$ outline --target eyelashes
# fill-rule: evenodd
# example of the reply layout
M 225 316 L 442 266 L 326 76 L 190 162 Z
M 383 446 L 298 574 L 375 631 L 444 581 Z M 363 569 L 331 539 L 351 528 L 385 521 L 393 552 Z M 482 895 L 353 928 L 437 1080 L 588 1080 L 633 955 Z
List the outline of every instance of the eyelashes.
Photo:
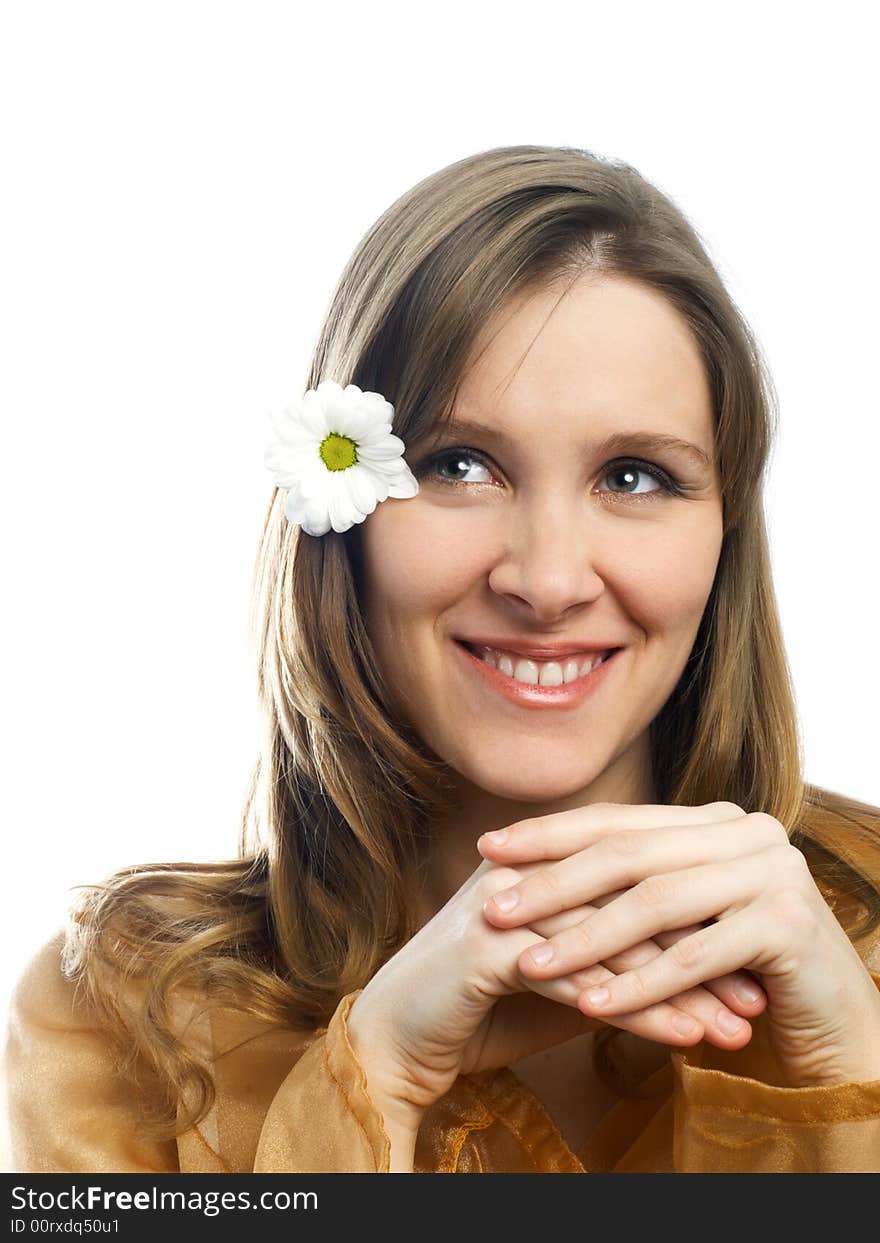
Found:
M 634 492 L 607 490 L 600 491 L 599 495 L 619 497 L 640 501 L 685 495 L 685 488 L 670 474 L 655 464 L 633 457 L 616 459 L 604 468 L 602 474 L 603 481 L 610 475 L 626 472 L 648 475 L 661 486 L 648 492 Z M 439 466 L 452 459 L 458 464 L 464 459 L 470 459 L 481 464 L 491 472 L 492 466 L 484 454 L 477 450 L 463 446 L 445 449 L 431 455 L 412 469 L 417 479 L 431 474 L 434 480 L 445 486 L 477 486 L 483 481 L 472 481 L 446 478 L 438 472 Z

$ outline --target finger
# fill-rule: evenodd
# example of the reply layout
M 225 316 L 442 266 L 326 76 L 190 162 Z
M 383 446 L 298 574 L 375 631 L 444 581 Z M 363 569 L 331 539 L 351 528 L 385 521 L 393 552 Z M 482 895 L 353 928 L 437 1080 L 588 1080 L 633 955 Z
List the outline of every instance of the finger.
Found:
M 534 944 L 534 932 L 526 927 L 500 930 L 487 927 L 488 936 L 486 965 L 490 973 L 483 979 L 483 987 L 491 992 L 516 993 L 529 990 L 578 1010 L 579 1000 L 594 982 L 613 979 L 613 974 L 601 964 L 592 965 L 587 971 L 560 979 L 533 980 L 524 976 L 519 965 L 527 947 Z M 701 1024 L 663 999 L 658 1005 L 637 1008 L 645 1013 L 629 1014 L 612 1020 L 612 1025 L 673 1045 L 690 1045 L 702 1038 L 703 1030 Z M 505 884 L 508 875 L 486 876 L 483 886 L 491 892 L 493 884 Z
M 656 934 L 725 915 L 733 906 L 740 908 L 749 904 L 764 889 L 768 872 L 776 863 L 770 852 L 761 852 L 727 862 L 651 876 L 578 924 L 559 933 L 535 948 L 537 955 L 524 954 L 520 966 L 529 975 L 538 972 L 544 977 L 571 973 L 595 962 L 606 961 L 635 943 L 653 938 Z M 744 965 L 742 960 L 703 975 L 703 979 L 713 978 Z M 711 929 L 704 929 L 686 939 L 689 945 Z M 701 980 L 683 979 L 674 992 Z
M 727 802 L 716 802 L 698 806 L 599 803 L 520 821 L 480 836 L 476 843 L 478 851 L 484 856 L 510 863 L 521 860 L 543 860 L 562 859 L 593 844 L 607 834 L 629 829 L 642 830 L 681 825 L 700 825 L 743 818 L 746 814 L 738 805 Z
M 740 969 L 717 979 L 704 981 L 702 986 L 720 1000 L 731 1011 L 744 1017 L 755 1017 L 765 1009 L 768 1002 L 767 993 L 752 974 Z M 541 937 L 549 939 L 557 932 L 570 927 L 623 894 L 626 890 L 619 890 L 567 911 L 530 923 L 529 927 Z M 621 954 L 603 964 L 616 974 L 640 965 L 685 937 L 705 927 L 705 922 L 683 928 L 657 933 L 653 938 L 633 948 L 634 952 L 644 947 L 651 947 L 650 957 L 632 961 Z
M 608 891 L 635 886 L 647 878 L 708 864 L 741 858 L 781 844 L 775 831 L 767 825 L 778 822 L 756 816 L 737 821 L 658 828 L 650 832 L 630 829 L 607 835 L 591 846 L 533 872 L 513 885 L 495 892 L 484 908 L 487 919 L 498 926 L 511 927 L 587 902 Z
M 719 982 L 707 982 L 668 999 L 671 1006 L 699 1021 L 705 1029 L 705 1038 L 725 1049 L 741 1048 L 751 1037 L 751 1029 L 740 1016 L 741 1003 L 731 1006 L 726 1003 L 726 998 L 733 993 L 729 985 L 718 991 L 712 986 Z M 603 961 L 601 965 L 614 976 L 642 967 L 663 953 L 663 949 L 656 940 L 649 940 L 636 945 L 621 953 Z M 586 917 L 596 908 L 585 905 L 528 925 L 532 932 L 547 938 Z M 667 935 L 671 943 L 683 936 L 700 929 L 703 925 L 695 925 L 688 929 Z M 763 1006 L 745 1006 L 746 1013 L 758 1013 Z
M 744 1017 L 755 1017 L 765 1009 L 768 1003 L 767 993 L 753 975 L 744 970 L 738 970 L 714 979 L 703 981 L 702 987 L 712 993 L 731 1011 Z M 702 929 L 705 925 L 699 924 L 683 929 L 655 934 L 652 943 L 657 945 L 661 950 L 669 948 L 680 940 Z M 542 929 L 539 935 L 548 936 Z M 617 969 L 614 974 L 622 974 Z
M 704 1039 L 717 1046 L 731 1051 L 741 1048 L 751 1039 L 752 1029 L 747 1020 L 720 1002 L 703 983 L 697 987 L 666 997 L 669 1004 L 689 1015 L 702 1025 L 704 1032 Z M 583 1004 L 583 993 L 578 1004 L 584 1013 L 605 1014 L 603 1009 L 595 1010 L 592 1005 Z M 621 976 L 615 973 L 615 980 Z
M 679 1047 L 692 1046 L 704 1037 L 704 1028 L 696 1019 L 666 1000 L 632 1013 L 600 1016 L 601 1022 L 657 1042 Z M 584 972 L 558 980 L 536 980 L 523 978 L 523 984 L 533 991 L 552 1000 L 585 1011 L 578 1005 L 585 989 L 614 979 L 613 973 L 598 964 Z
M 744 911 L 719 924 L 714 924 L 686 938 L 641 968 L 623 973 L 603 982 L 602 987 L 607 996 L 603 997 L 591 993 L 592 986 L 581 995 L 578 1004 L 584 1011 L 604 1018 L 607 1014 L 630 1011 L 640 1007 L 655 1004 L 658 1000 L 673 997 L 705 978 L 717 979 L 743 963 L 753 961 L 761 952 L 760 939 L 755 927 L 755 920 Z
M 603 899 L 589 903 L 585 903 L 543 918 L 531 921 L 529 927 L 541 937 L 550 938 L 556 933 L 572 927 L 600 909 L 601 903 L 623 895 L 627 890 L 620 890 L 610 895 L 603 895 Z

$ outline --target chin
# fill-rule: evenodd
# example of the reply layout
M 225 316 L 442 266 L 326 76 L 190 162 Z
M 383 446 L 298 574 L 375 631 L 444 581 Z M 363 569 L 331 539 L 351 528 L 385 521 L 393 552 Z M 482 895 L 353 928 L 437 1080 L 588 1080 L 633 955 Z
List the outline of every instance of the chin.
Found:
M 471 767 L 459 771 L 474 785 L 495 797 L 516 802 L 553 803 L 573 798 L 585 790 L 601 775 L 602 769 L 570 769 L 566 771 L 550 771 L 542 764 L 542 771 L 529 772 L 528 765 L 507 764 L 506 771 L 476 771 Z

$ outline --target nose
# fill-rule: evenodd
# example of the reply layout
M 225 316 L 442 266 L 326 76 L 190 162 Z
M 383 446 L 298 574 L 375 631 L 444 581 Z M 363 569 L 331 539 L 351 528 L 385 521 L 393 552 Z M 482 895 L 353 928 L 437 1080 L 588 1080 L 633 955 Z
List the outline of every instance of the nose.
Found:
M 509 597 L 528 609 L 534 619 L 545 625 L 553 622 L 577 606 L 594 602 L 603 592 L 605 584 L 596 568 L 597 532 L 587 506 L 580 502 L 571 505 L 558 496 L 549 496 L 539 504 L 523 507 L 515 518 L 508 516 L 503 548 L 489 574 L 489 585 L 496 594 Z

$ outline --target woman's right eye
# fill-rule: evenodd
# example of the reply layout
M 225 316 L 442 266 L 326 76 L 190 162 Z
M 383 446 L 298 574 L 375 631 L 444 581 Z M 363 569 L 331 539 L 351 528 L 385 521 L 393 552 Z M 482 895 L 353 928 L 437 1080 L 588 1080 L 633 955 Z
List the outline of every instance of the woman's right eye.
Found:
M 491 482 L 486 480 L 467 478 L 452 478 L 440 472 L 440 467 L 445 464 L 451 464 L 451 470 L 463 470 L 466 475 L 470 469 L 468 462 L 476 462 L 489 474 L 489 468 L 479 453 L 469 449 L 462 448 L 443 451 L 433 455 L 420 464 L 413 472 L 417 478 L 430 474 L 440 482 L 448 484 Z

